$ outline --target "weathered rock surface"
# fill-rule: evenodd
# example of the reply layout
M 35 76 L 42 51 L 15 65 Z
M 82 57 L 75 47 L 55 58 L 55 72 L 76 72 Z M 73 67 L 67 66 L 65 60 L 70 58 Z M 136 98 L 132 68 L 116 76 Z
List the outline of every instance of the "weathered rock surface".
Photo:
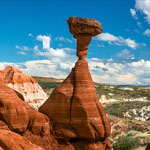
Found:
M 38 112 L 34 110 L 26 103 L 21 100 L 18 96 L 14 90 L 6 86 L 0 84 L 0 128 L 3 129 L 12 130 L 10 131 L 16 132 L 26 137 L 28 137 L 27 131 L 28 132 L 30 132 L 30 137 L 32 134 L 32 136 L 36 135 L 40 142 L 39 144 L 36 139 L 37 138 L 32 139 L 32 143 L 36 143 L 36 144 L 41 146 L 44 147 L 45 143 L 41 136 L 45 137 L 50 136 L 46 139 L 51 140 L 54 138 L 51 136 L 50 135 L 50 131 L 51 127 L 50 126 L 48 117 L 45 116 L 45 115 Z
M 110 134 L 110 126 L 105 113 L 97 97 L 96 92 L 92 78 L 88 69 L 88 65 L 86 60 L 78 60 L 75 66 L 74 71 L 74 81 L 75 81 L 73 97 L 72 101 L 71 116 L 71 124 L 73 128 L 77 131 L 79 137 L 83 138 L 84 139 L 91 139 L 91 140 L 108 137 Z
M 26 109 L 26 104 L 22 104 L 25 103 L 21 100 L 19 98 L 16 94 L 13 89 L 10 89 L 10 88 L 0 84 L 0 120 L 4 122 L 8 125 L 9 129 L 17 132 L 21 133 L 25 131 L 27 127 L 29 122 L 29 118 L 28 113 Z
M 14 90 L 6 86 L 0 84 L 0 123 L 3 127 L 7 128 L 7 125 L 9 129 L 18 133 L 23 133 L 28 129 L 34 134 L 38 135 L 41 134 L 49 134 L 50 129 L 48 117 L 41 113 L 34 110 L 26 103 L 22 101 L 14 91 Z
M 74 150 L 74 148 L 69 142 L 65 142 L 59 143 L 58 142 L 53 135 L 53 131 L 48 117 L 45 115 L 33 109 L 26 103 L 20 99 L 14 90 L 2 84 L 0 84 L 0 130 L 9 130 L 13 131 L 14 133 L 16 132 L 24 137 L 29 141 L 45 149 L 46 150 Z M 13 144 L 17 146 L 17 142 Z M 7 144 L 7 138 L 5 144 Z M 12 138 L 12 143 L 13 141 L 13 136 Z M 1 135 L 1 131 L 0 131 L 0 135 Z M 19 150 L 21 149 L 17 149 L 15 150 Z
M 103 108 L 99 101 L 97 97 L 96 92 L 93 81 L 88 68 L 88 64 L 86 58 L 88 46 L 91 40 L 92 35 L 96 35 L 102 31 L 101 24 L 92 19 L 74 17 L 70 17 L 68 21 L 70 32 L 74 35 L 77 40 L 77 55 L 79 58 L 74 67 L 69 75 L 64 81 L 63 83 L 56 87 L 56 88 L 46 102 L 41 106 L 39 110 L 43 113 L 47 115 L 52 122 L 53 130 L 54 134 L 56 138 L 61 140 L 68 141 L 74 145 L 75 149 L 80 150 L 80 149 L 87 150 L 106 150 L 111 149 L 112 145 L 108 139 L 110 135 L 110 125 Z
M 102 31 L 102 27 L 101 23 L 100 23 L 94 19 L 85 18 L 75 17 L 70 17 L 68 20 L 69 29 L 70 31 L 77 40 L 77 55 L 79 58 L 80 59 L 86 59 L 86 56 L 88 52 L 87 53 L 88 45 L 90 44 L 92 36 L 94 36 L 100 34 Z
M 71 17 L 68 19 L 68 23 L 70 31 L 73 35 L 84 34 L 89 34 L 93 36 L 94 36 L 101 33 L 102 31 L 102 27 L 101 23 L 100 23 L 94 19 L 85 18 L 75 17 Z
M 92 78 L 88 69 L 88 65 L 86 60 L 78 60 L 78 61 L 70 74 L 64 82 L 58 86 L 56 88 L 51 95 L 47 101 L 41 106 L 39 110 L 43 113 L 47 115 L 53 122 L 53 131 L 55 135 L 58 139 L 69 140 L 75 139 L 80 143 L 80 139 L 84 139 L 88 141 L 99 141 L 98 144 L 104 147 L 108 146 L 111 147 L 111 145 L 107 139 L 110 135 L 110 125 L 108 121 L 105 113 L 97 97 L 94 85 Z M 92 144 L 94 150 L 98 149 L 100 147 L 95 145 L 91 142 L 90 147 Z M 85 143 L 81 145 L 88 147 Z M 101 143 L 102 140 L 104 144 Z M 79 145 L 81 144 L 76 144 Z
M 24 98 L 25 102 L 26 102 L 32 107 L 36 109 L 42 105 L 47 98 L 47 96 L 45 92 L 43 90 L 39 85 L 35 79 L 25 74 L 21 71 L 20 70 L 15 68 L 11 66 L 9 66 L 2 70 L 0 72 L 0 81 L 4 83 L 9 87 L 22 94 Z
M 11 131 L 5 130 L 0 129 L 0 150 L 44 150 L 43 148 L 38 146 L 38 145 L 33 144 L 25 138 L 18 134 Z

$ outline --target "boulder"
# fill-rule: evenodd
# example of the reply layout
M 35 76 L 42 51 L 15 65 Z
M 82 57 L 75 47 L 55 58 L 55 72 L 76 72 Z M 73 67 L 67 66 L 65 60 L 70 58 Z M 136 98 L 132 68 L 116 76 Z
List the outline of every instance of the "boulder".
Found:
M 24 106 L 23 102 L 24 103 L 17 95 L 14 91 L 14 90 L 6 86 L 0 84 L 0 120 L 6 123 L 10 130 L 21 133 L 25 131 L 27 129 L 29 121 L 29 118 L 28 113 L 26 107 L 26 102 Z
M 19 134 L 23 137 L 24 137 L 29 141 L 41 147 L 46 150 L 55 150 L 60 149 L 64 150 L 68 149 L 70 150 L 74 150 L 74 148 L 69 142 L 65 142 L 59 143 L 55 138 L 53 135 L 53 132 L 51 124 L 48 117 L 45 115 L 33 109 L 26 103 L 20 99 L 20 98 L 14 90 L 2 84 L 0 84 L 0 136 L 1 134 L 1 130 L 7 130 L 12 131 Z M 17 142 L 15 145 L 17 146 Z M 17 149 L 15 150 L 19 150 L 21 149 Z
M 33 144 L 25 138 L 18 134 L 11 131 L 5 130 L 0 129 L 0 150 L 44 150 L 43 148 L 38 146 L 38 145 Z
M 70 31 L 74 36 L 80 34 L 89 34 L 93 36 L 95 36 L 101 33 L 102 31 L 102 24 L 94 19 L 87 18 L 75 17 L 70 17 L 68 20 L 69 29 Z

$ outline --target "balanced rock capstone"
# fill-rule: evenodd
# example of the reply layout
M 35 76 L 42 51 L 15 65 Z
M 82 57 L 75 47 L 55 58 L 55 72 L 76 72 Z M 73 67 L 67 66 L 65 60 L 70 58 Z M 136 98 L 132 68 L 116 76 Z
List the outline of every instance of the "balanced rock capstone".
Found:
M 92 36 L 102 33 L 102 27 L 100 23 L 94 19 L 83 18 L 75 17 L 70 17 L 68 20 L 68 24 L 71 32 L 77 40 L 77 55 L 79 58 L 74 67 L 69 75 L 64 81 L 63 83 L 56 87 L 46 102 L 40 107 L 39 111 L 47 115 L 52 122 L 53 132 L 56 138 L 64 141 L 68 141 L 73 144 L 76 150 L 111 150 L 112 145 L 108 139 L 110 135 L 110 130 L 111 130 L 109 122 L 103 108 L 98 99 L 92 78 L 88 68 L 88 64 L 86 58 L 88 47 L 91 41 Z

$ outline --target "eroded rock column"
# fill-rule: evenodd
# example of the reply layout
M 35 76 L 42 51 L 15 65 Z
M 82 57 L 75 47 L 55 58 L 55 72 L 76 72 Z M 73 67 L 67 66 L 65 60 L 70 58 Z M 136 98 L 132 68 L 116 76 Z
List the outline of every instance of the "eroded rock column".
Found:
M 90 44 L 92 36 L 96 36 L 102 32 L 102 27 L 100 23 L 94 19 L 83 18 L 75 17 L 71 17 L 68 19 L 68 23 L 70 31 L 77 40 L 77 55 L 79 59 L 76 63 L 69 76 L 65 79 L 63 83 L 56 87 L 56 88 L 52 93 L 46 102 L 40 107 L 40 111 L 48 116 L 51 122 L 53 127 L 53 131 L 56 138 L 72 144 L 76 150 L 111 150 L 112 145 L 108 139 L 110 135 L 110 125 L 106 115 L 102 106 L 100 103 L 98 98 L 96 94 L 96 90 L 90 72 L 88 68 L 88 64 L 86 60 L 86 56 L 88 52 L 88 45 Z
M 88 52 L 87 53 L 88 47 L 89 43 L 90 44 L 92 36 L 95 36 L 101 33 L 102 31 L 102 27 L 101 23 L 100 23 L 94 19 L 83 18 L 77 17 L 71 17 L 68 19 L 68 23 L 70 31 L 77 40 L 77 55 L 79 58 L 80 59 L 86 59 L 86 56 Z

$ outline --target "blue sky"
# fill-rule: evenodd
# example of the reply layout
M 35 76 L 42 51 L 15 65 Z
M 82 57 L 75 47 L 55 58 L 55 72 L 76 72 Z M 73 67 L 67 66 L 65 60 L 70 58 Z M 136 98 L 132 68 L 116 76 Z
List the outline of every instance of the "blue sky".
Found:
M 67 19 L 71 16 L 86 17 L 95 19 L 102 23 L 103 29 L 103 33 L 93 38 L 88 51 L 87 59 L 89 63 L 89 67 L 93 77 L 94 81 L 102 83 L 119 84 L 131 84 L 150 85 L 150 0 L 127 0 L 123 1 L 117 0 L 78 0 L 74 1 L 66 0 L 19 0 L 0 0 L 0 17 L 1 21 L 0 28 L 0 69 L 4 69 L 8 65 L 12 65 L 20 69 L 30 75 L 34 75 L 61 78 L 65 78 L 71 70 L 77 58 L 75 55 L 76 51 L 76 43 L 68 29 Z

